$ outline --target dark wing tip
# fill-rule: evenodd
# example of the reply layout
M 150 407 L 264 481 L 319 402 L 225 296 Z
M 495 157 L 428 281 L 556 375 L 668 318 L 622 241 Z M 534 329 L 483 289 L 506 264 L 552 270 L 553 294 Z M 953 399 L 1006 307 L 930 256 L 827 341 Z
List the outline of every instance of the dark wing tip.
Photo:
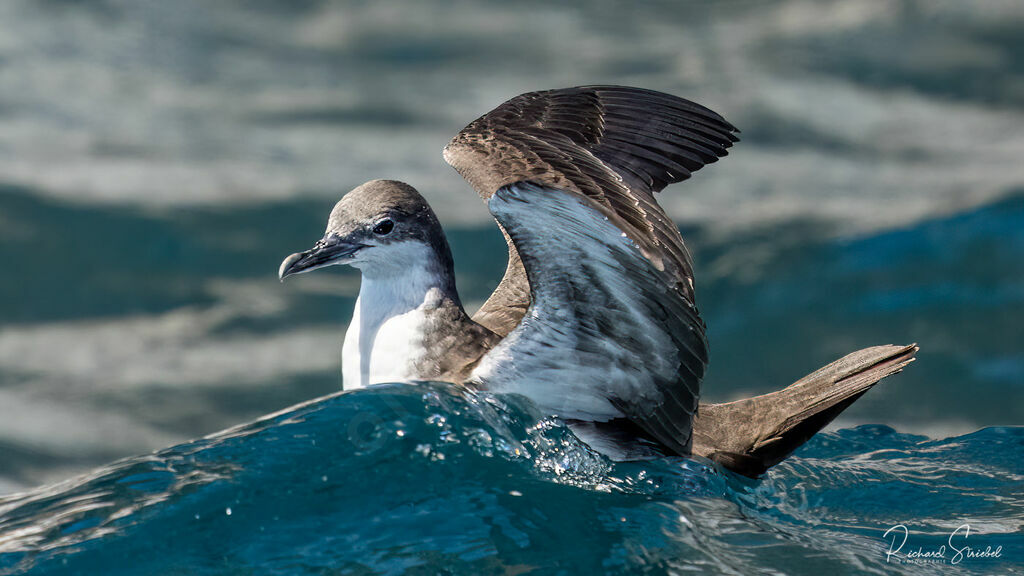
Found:
M 727 149 L 739 140 L 739 130 L 718 113 L 700 104 L 673 95 L 642 88 L 612 85 L 590 85 L 525 93 L 510 99 L 471 123 L 454 137 L 445 148 L 444 158 L 473 184 L 485 199 L 502 185 L 526 179 L 522 162 L 547 164 L 546 168 L 560 170 L 559 162 L 543 155 L 534 158 L 537 141 L 556 145 L 556 149 L 573 155 L 583 150 L 598 158 L 611 171 L 633 186 L 657 191 L 672 183 L 688 179 L 693 172 L 727 154 Z M 582 190 L 588 183 L 574 181 L 579 175 L 563 174 Z M 502 177 L 508 171 L 519 171 L 514 176 Z M 523 141 L 527 134 L 531 142 Z
M 445 147 L 444 158 L 486 199 L 503 186 L 522 181 L 577 192 L 600 203 L 638 231 L 640 236 L 664 249 L 667 275 L 692 302 L 692 263 L 677 227 L 656 201 L 655 193 L 674 183 L 688 179 L 692 173 L 728 154 L 728 150 L 738 139 L 738 130 L 718 113 L 692 101 L 656 91 L 624 86 L 596 85 L 531 92 L 514 97 L 467 125 Z M 504 279 L 495 295 L 510 285 Z M 526 292 L 517 290 L 520 300 Z

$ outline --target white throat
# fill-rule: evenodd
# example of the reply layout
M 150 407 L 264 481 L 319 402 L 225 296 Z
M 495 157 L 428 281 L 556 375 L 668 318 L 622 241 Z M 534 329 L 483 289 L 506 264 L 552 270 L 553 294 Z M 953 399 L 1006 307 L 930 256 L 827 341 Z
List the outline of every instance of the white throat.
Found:
M 429 314 L 443 302 L 443 280 L 433 262 L 432 255 L 424 253 L 423 257 L 402 260 L 416 263 L 406 267 L 392 267 L 383 275 L 364 273 L 351 322 L 346 333 L 342 354 L 343 388 L 347 390 L 361 388 L 371 384 L 415 380 L 415 362 L 428 353 L 425 343 Z

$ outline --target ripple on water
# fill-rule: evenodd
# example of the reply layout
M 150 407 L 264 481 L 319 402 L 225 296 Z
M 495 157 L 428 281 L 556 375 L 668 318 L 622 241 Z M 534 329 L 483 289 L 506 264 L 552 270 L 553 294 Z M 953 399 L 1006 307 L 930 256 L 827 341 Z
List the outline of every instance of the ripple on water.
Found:
M 922 547 L 938 544 L 961 523 L 972 524 L 971 543 L 1004 547 L 1003 558 L 962 563 L 978 573 L 1021 568 L 1024 515 L 1024 468 L 1020 461 L 1024 429 L 992 428 L 940 442 L 875 425 L 821 434 L 759 482 L 737 477 L 704 460 L 675 458 L 639 463 L 612 463 L 579 442 L 566 427 L 540 415 L 525 398 L 476 394 L 449 385 L 425 383 L 416 386 L 389 385 L 326 397 L 213 436 L 107 466 L 75 480 L 0 499 L 0 572 L 79 573 L 220 573 L 227 569 L 304 573 L 330 568 L 341 573 L 436 571 L 473 574 L 504 572 L 573 573 L 698 570 L 713 573 L 890 573 L 894 570 L 925 574 L 939 566 L 886 564 L 886 529 L 904 523 Z

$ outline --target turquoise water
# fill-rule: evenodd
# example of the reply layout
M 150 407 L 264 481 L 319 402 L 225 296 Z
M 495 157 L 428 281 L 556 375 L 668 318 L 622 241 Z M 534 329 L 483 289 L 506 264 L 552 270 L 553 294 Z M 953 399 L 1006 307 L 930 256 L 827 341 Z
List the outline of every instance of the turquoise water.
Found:
M 73 481 L 0 501 L 0 574 L 30 569 L 32 574 L 400 574 L 559 574 L 699 572 L 713 574 L 792 574 L 941 573 L 952 568 L 958 550 L 965 555 L 955 566 L 968 573 L 1005 574 L 1024 570 L 1024 492 L 1024 429 L 995 427 L 939 442 L 870 424 L 819 436 L 760 482 L 740 478 L 704 462 L 674 458 L 648 463 L 613 464 L 580 444 L 567 429 L 539 416 L 524 399 L 467 395 L 445 384 L 391 385 L 329 397 L 211 437 L 109 465 Z M 947 545 L 942 564 L 903 564 L 911 548 L 932 549 Z M 885 530 L 902 523 L 910 531 L 904 551 L 888 558 Z M 989 559 L 966 557 L 966 546 L 999 554 Z M 973 531 L 950 539 L 950 533 L 965 523 Z
M 0 573 L 399 573 L 591 573 L 596 572 L 867 573 L 1022 573 L 1021 431 L 1024 415 L 1024 60 L 1022 3 L 849 0 L 657 1 L 635 3 L 463 1 L 10 0 L 0 3 Z M 612 466 L 521 403 L 465 397 L 444 387 L 391 387 L 330 398 L 204 441 L 201 437 L 339 390 L 341 340 L 359 284 L 351 270 L 324 270 L 280 285 L 275 275 L 281 259 L 317 240 L 339 195 L 373 177 L 398 178 L 417 186 L 438 212 L 455 254 L 459 288 L 470 310 L 484 301 L 504 270 L 504 243 L 479 198 L 439 157 L 444 143 L 469 121 L 517 92 L 590 83 L 632 84 L 688 97 L 719 111 L 743 131 L 729 156 L 659 196 L 694 254 L 698 305 L 708 325 L 711 364 L 701 394 L 714 402 L 775 390 L 858 347 L 919 342 L 918 361 L 856 402 L 831 428 L 759 482 L 746 481 L 693 460 Z M 1002 557 L 941 564 L 894 564 L 885 531 L 900 523 L 909 530 L 905 550 L 932 551 L 967 523 L 972 547 L 1003 546 Z
M 0 498 L 0 574 L 327 573 L 351 574 L 660 573 L 698 569 L 708 573 L 946 573 L 954 557 L 950 533 L 967 523 L 972 533 L 956 547 L 1002 549 L 999 558 L 965 558 L 956 569 L 982 575 L 1024 572 L 1024 428 L 983 425 L 987 422 L 1019 422 L 1022 402 L 1019 319 L 1024 295 L 1024 197 L 1017 197 L 954 216 L 860 238 L 833 238 L 803 223 L 719 242 L 703 228 L 683 228 L 709 266 L 757 246 L 771 245 L 776 253 L 761 265 L 775 272 L 753 282 L 711 273 L 701 286 L 716 359 L 744 352 L 744 362 L 716 361 L 705 387 L 710 398 L 751 384 L 774 388 L 830 359 L 828 353 L 893 334 L 892 341 L 921 341 L 919 360 L 860 400 L 833 431 L 820 434 L 761 481 L 741 479 L 706 462 L 673 459 L 641 464 L 612 464 L 581 446 L 565 428 L 539 418 L 526 401 L 467 396 L 444 385 L 392 386 L 333 396 L 212 437 L 94 468 L 83 477 Z M 200 277 L 238 268 L 237 275 L 272 263 L 272 248 L 230 247 L 201 235 L 183 243 L 187 230 L 252 230 L 294 209 L 294 220 L 313 219 L 317 206 L 284 206 L 228 215 L 202 211 L 168 224 L 115 213 L 44 206 L 20 190 L 2 196 L 5 214 L 38 218 L 73 235 L 84 228 L 109 230 L 93 239 L 99 256 L 130 237 L 138 253 L 115 261 L 83 262 L 81 270 L 51 272 L 79 282 L 78 302 L 8 312 L 26 315 L 115 315 L 125 307 L 152 311 L 205 302 Z M 281 379 L 268 388 L 230 384 L 197 386 L 183 373 L 180 388 L 142 388 L 137 417 L 187 431 L 213 425 L 217 413 L 243 420 L 337 388 L 336 349 L 319 374 Z M 325 308 L 340 316 L 351 299 L 305 293 L 292 297 L 287 314 L 246 312 L 205 326 L 200 315 L 185 317 L 229 344 L 238 336 L 294 324 L 318 326 Z M 493 231 L 455 233 L 456 258 L 479 276 L 501 270 L 473 254 L 503 247 Z M 14 477 L 63 463 L 10 443 L 0 467 Z M 29 252 L 45 263 L 65 248 L 57 241 L 5 245 L 0 251 L 15 259 Z M 909 530 L 903 554 L 887 558 L 886 530 L 901 523 Z M 906 551 L 935 549 L 946 544 L 946 555 L 937 563 L 907 563 Z M 29 272 L 23 281 L 41 300 L 54 286 Z M 181 424 L 172 419 L 196 404 L 214 413 Z M 939 440 L 905 432 L 925 422 L 937 425 Z M 330 349 L 340 340 L 341 326 L 332 318 L 325 328 Z M 80 413 L 103 414 L 102 395 L 81 404 Z M 137 270 L 165 281 L 138 291 Z M 971 433 L 946 433 L 948 422 L 970 422 Z M 59 412 L 43 420 L 52 436 L 62 428 Z M 459 280 L 486 291 L 487 281 L 472 274 Z M 258 357 L 227 358 L 260 370 Z M 286 348 L 283 352 L 309 359 L 311 351 Z M 785 322 L 787 340 L 777 339 L 779 322 Z

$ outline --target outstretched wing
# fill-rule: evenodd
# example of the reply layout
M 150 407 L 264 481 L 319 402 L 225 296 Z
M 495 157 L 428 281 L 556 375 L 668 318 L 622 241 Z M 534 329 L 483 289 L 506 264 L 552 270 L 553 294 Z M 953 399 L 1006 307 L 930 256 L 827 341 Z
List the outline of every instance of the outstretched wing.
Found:
M 483 359 L 469 379 L 482 389 L 525 394 L 546 411 L 568 420 L 603 422 L 626 418 L 676 453 L 689 455 L 692 439 L 692 421 L 697 409 L 700 383 L 706 363 L 704 335 L 694 306 L 664 281 L 664 273 L 655 263 L 665 251 L 609 208 L 577 192 L 522 182 L 500 188 L 489 200 L 490 209 L 522 257 L 532 302 L 520 324 Z
M 466 127 L 445 147 L 444 158 L 486 199 L 503 186 L 523 180 L 584 195 L 631 226 L 630 238 L 658 247 L 661 258 L 655 265 L 665 268 L 663 278 L 689 301 L 694 303 L 692 261 L 674 223 L 657 203 L 653 194 L 668 185 L 688 178 L 693 172 L 725 155 L 736 138 L 736 129 L 715 112 L 687 100 L 654 91 L 619 86 L 588 86 L 523 94 L 511 99 Z M 518 254 L 510 241 L 508 269 L 500 285 L 473 319 L 500 334 L 507 334 L 518 323 L 529 303 L 529 288 Z

